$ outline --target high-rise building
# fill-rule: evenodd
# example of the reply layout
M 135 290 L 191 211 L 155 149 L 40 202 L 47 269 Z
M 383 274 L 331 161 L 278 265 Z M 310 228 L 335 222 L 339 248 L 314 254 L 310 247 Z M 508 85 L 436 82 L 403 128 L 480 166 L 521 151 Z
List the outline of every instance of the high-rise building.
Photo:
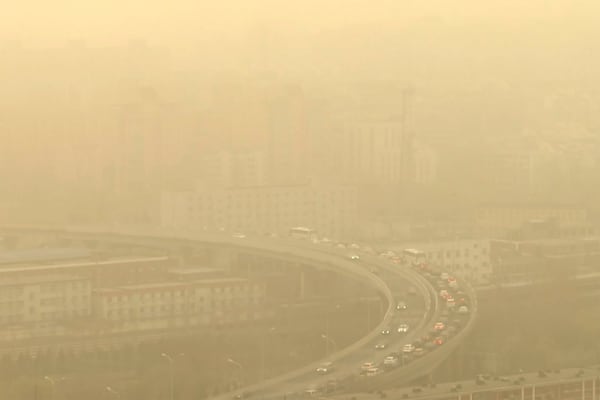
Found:
M 402 125 L 400 121 L 390 120 L 362 120 L 343 123 L 342 133 L 337 150 L 343 177 L 345 181 L 360 184 L 381 184 L 385 185 L 400 184 L 403 180 L 403 152 Z
M 207 155 L 202 158 L 200 162 L 200 169 L 197 183 L 199 187 L 223 187 L 258 186 L 266 184 L 267 179 L 266 164 L 264 153 L 260 152 L 244 152 L 240 153 L 226 152 L 221 152 L 211 155 Z
M 267 162 L 269 174 L 269 183 L 275 185 L 281 185 L 305 183 L 309 180 L 310 172 L 310 159 L 309 151 L 310 147 L 307 123 L 306 102 L 304 94 L 301 88 L 297 86 L 290 86 L 270 91 L 268 99 L 268 158 Z

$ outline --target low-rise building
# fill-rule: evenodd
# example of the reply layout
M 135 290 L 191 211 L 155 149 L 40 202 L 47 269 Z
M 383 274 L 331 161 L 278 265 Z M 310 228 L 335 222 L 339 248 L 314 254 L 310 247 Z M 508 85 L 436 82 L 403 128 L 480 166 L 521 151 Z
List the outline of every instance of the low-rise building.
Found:
M 549 278 L 565 278 L 572 277 L 579 273 L 595 270 L 600 260 L 600 238 L 554 238 L 553 239 L 523 240 L 492 240 L 491 245 L 491 255 L 494 262 L 494 271 L 497 281 L 504 282 L 528 280 L 543 280 Z
M 400 254 L 406 249 L 410 249 L 417 250 L 425 262 L 432 266 L 458 275 L 476 285 L 486 283 L 492 278 L 492 264 L 490 254 L 490 241 L 485 239 L 457 239 L 455 240 L 411 243 L 405 244 L 401 247 L 395 246 L 394 251 Z
M 90 316 L 91 312 L 91 284 L 89 279 L 77 276 L 40 274 L 26 277 L 18 277 L 0 276 L 0 326 L 19 325 L 27 325 L 33 328 L 52 323 Z
M 94 313 L 97 317 L 110 322 L 112 331 L 152 330 L 169 328 L 240 323 L 255 320 L 265 316 L 265 285 L 240 278 L 222 278 L 220 279 L 209 279 L 124 286 L 94 290 Z
M 593 230 L 590 223 L 588 212 L 585 208 L 570 204 L 532 204 L 522 203 L 515 204 L 502 203 L 484 205 L 477 210 L 476 223 L 480 233 L 492 238 L 507 238 L 517 236 L 562 237 L 573 237 L 591 234 Z

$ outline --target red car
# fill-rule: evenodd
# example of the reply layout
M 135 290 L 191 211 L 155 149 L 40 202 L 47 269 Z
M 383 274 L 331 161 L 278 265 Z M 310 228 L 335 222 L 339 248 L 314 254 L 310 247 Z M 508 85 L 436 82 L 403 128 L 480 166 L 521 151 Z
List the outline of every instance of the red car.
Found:
M 442 337 L 438 337 L 432 342 L 437 345 L 442 345 L 444 343 L 444 339 Z

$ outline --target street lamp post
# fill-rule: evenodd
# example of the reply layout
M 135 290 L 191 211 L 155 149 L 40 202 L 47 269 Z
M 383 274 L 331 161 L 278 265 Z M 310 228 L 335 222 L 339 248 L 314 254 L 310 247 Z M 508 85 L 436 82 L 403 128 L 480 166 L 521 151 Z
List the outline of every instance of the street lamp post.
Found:
M 327 335 L 325 334 L 321 334 L 321 338 L 325 340 L 327 344 L 327 348 L 326 355 L 327 357 L 329 354 L 329 344 L 330 342 L 333 346 L 333 352 L 335 353 L 337 350 L 337 343 Z
M 44 380 L 48 381 L 51 385 L 51 397 L 50 395 L 51 400 L 53 400 L 55 395 L 55 388 L 56 384 L 55 380 L 51 378 L 48 376 L 44 376 Z
M 44 380 L 48 381 L 50 383 L 51 387 L 51 399 L 54 399 L 55 395 L 57 380 L 52 378 L 49 376 L 44 376 Z M 64 379 L 66 378 L 62 377 L 58 380 L 61 381 L 66 380 Z
M 110 386 L 106 386 L 106 390 L 113 395 L 118 399 L 120 399 L 121 398 L 120 393 L 116 391 L 112 388 Z
M 170 391 L 170 400 L 173 400 L 174 386 L 174 371 L 173 373 L 174 360 L 171 356 L 166 353 L 162 353 L 161 356 L 167 359 L 169 363 L 170 386 L 169 393 Z
M 170 378 L 169 382 L 170 382 L 169 386 L 170 386 L 169 390 L 170 394 L 170 400 L 174 400 L 174 362 L 175 362 L 174 358 L 167 353 L 162 352 L 161 356 L 167 359 L 169 363 L 169 374 Z M 179 356 L 183 356 L 185 354 L 181 353 L 180 352 Z
M 261 381 L 265 381 L 266 357 L 266 341 L 267 335 L 263 335 L 262 339 L 261 364 Z M 276 329 L 277 328 L 272 327 L 271 327 L 268 332 L 268 336 L 272 338 L 273 331 L 274 333 Z
M 242 378 L 243 376 L 244 368 L 242 364 L 236 361 L 231 358 L 228 358 L 226 361 L 231 364 L 239 368 L 240 372 L 240 377 Z

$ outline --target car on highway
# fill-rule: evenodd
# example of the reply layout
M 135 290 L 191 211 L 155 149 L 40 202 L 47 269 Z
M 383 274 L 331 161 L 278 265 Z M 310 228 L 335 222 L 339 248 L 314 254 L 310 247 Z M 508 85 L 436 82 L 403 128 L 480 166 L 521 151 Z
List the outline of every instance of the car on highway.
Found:
M 246 238 L 246 235 L 242 233 L 238 232 L 234 233 L 232 235 L 233 238 L 242 239 Z
M 381 255 L 379 256 L 387 258 L 395 257 L 396 255 L 393 251 L 387 250 L 379 254 Z
M 443 280 L 437 280 L 436 283 L 436 287 L 439 289 L 445 289 L 449 286 L 448 285 L 447 281 Z
M 360 260 L 360 256 L 356 254 L 349 254 L 348 257 L 350 259 L 356 261 Z
M 327 374 L 333 371 L 334 367 L 332 362 L 324 362 L 319 365 L 319 367 L 317 367 L 316 372 L 322 374 Z
M 411 353 L 415 350 L 415 346 L 413 344 L 407 343 L 409 344 L 405 344 L 402 349 L 403 353 Z
M 409 325 L 404 323 L 402 324 L 400 324 L 397 330 L 398 333 L 407 333 L 409 330 Z
M 370 377 L 373 376 L 380 374 L 382 371 L 381 369 L 377 367 L 374 367 L 367 370 L 366 371 L 366 376 Z
M 446 300 L 446 306 L 450 308 L 454 307 L 456 304 L 454 298 L 451 296 L 449 296 Z
M 396 306 L 396 310 L 406 310 L 408 307 L 406 303 L 407 302 L 401 301 L 399 302 L 398 302 Z
M 447 281 L 449 277 L 449 274 L 447 272 L 444 272 L 440 273 L 440 278 L 443 280 Z
M 373 362 L 366 362 L 361 365 L 361 371 L 364 372 L 365 372 L 370 369 L 375 368 L 376 368 L 376 364 Z
M 441 331 L 445 329 L 445 324 L 442 322 L 437 322 L 436 324 L 435 322 L 434 329 L 436 331 Z
M 320 391 L 318 387 L 316 386 L 311 386 L 307 388 L 306 388 L 304 392 L 305 396 L 310 397 L 315 397 L 320 394 Z
M 439 294 L 441 298 L 446 299 L 449 295 L 448 291 L 444 289 L 440 290 Z
M 458 314 L 468 314 L 469 312 L 469 310 L 467 306 L 463 305 L 459 307 L 457 311 Z
M 398 357 L 392 356 L 387 356 L 384 358 L 383 365 L 386 366 L 396 366 L 398 363 Z
M 421 347 L 416 347 L 413 353 L 414 356 L 417 357 L 421 357 L 425 352 L 423 348 Z
M 435 338 L 433 343 L 437 345 L 442 345 L 444 342 L 444 338 L 440 337 L 437 337 Z
M 351 244 L 347 247 L 354 249 L 360 249 L 360 246 L 358 244 L 354 243 Z
M 379 343 L 375 345 L 375 349 L 378 350 L 382 350 L 386 348 L 388 346 L 384 343 Z
M 391 332 L 390 328 L 384 328 L 383 330 L 382 328 L 381 334 L 384 335 L 389 335 Z

